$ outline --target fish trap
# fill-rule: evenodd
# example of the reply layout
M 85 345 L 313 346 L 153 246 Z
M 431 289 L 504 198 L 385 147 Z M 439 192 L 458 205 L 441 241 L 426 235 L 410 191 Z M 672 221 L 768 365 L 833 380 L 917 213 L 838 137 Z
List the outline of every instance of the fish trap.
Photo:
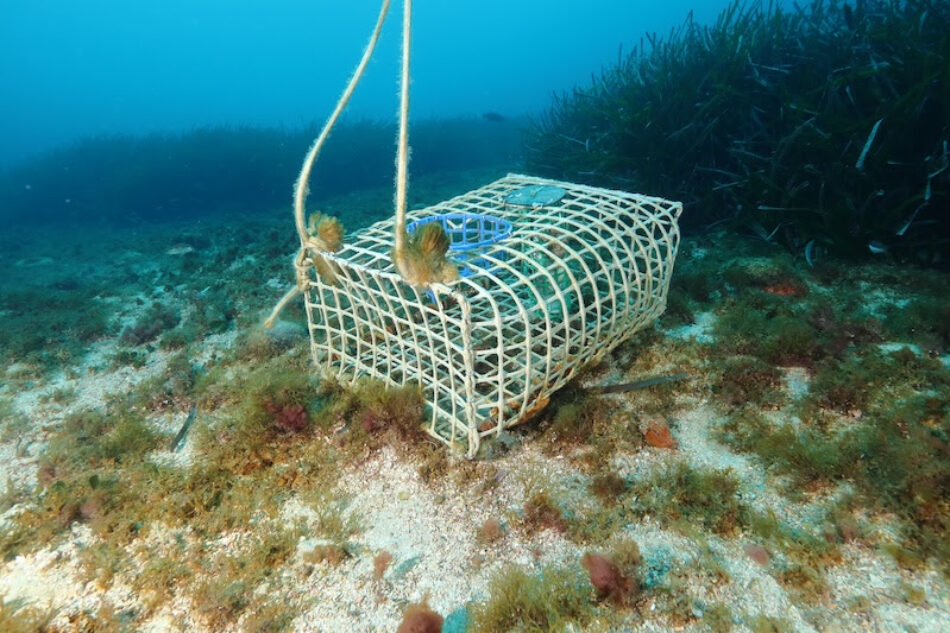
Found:
M 323 373 L 346 383 L 370 376 L 393 386 L 419 385 L 427 405 L 426 429 L 433 437 L 474 457 L 481 440 L 528 419 L 545 407 L 551 395 L 587 364 L 598 360 L 637 331 L 649 325 L 663 312 L 679 239 L 677 221 L 683 205 L 657 198 L 518 175 L 509 175 L 486 186 L 408 215 L 407 232 L 411 234 L 427 223 L 439 222 L 450 241 L 448 258 L 459 270 L 457 282 L 416 286 L 406 282 L 392 264 L 394 220 L 381 221 L 350 236 L 335 253 L 310 247 L 301 250 L 296 263 L 298 286 L 305 296 L 313 359 Z
M 346 383 L 370 376 L 393 386 L 419 385 L 427 404 L 426 430 L 434 437 L 473 458 L 481 441 L 533 416 L 545 407 L 552 393 L 570 380 L 582 366 L 596 361 L 663 312 L 679 238 L 677 221 L 683 205 L 657 198 L 513 174 L 451 200 L 407 214 L 408 158 L 409 56 L 411 36 L 411 0 L 403 0 L 403 38 L 394 219 L 378 222 L 343 241 L 340 222 L 317 215 L 305 222 L 305 203 L 312 166 L 363 74 L 379 38 L 390 1 L 382 0 L 379 16 L 359 64 L 325 126 L 306 155 L 294 191 L 294 216 L 301 243 L 295 262 L 297 283 L 278 303 L 265 323 L 271 326 L 284 306 L 299 293 L 304 294 L 313 360 L 323 373 Z

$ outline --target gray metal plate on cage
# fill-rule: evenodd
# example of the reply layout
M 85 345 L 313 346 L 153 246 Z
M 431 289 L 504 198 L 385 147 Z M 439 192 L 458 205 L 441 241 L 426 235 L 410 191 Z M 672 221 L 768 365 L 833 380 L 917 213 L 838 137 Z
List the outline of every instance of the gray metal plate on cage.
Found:
M 509 204 L 527 206 L 543 206 L 552 204 L 559 201 L 565 196 L 567 192 L 564 188 L 548 185 L 532 185 L 523 187 L 513 191 L 506 196 L 505 201 Z

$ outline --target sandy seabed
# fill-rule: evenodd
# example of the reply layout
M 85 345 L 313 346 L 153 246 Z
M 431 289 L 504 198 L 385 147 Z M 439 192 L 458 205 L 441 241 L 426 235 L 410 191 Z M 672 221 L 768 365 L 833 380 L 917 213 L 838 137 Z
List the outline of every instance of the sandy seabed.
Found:
M 339 467 L 337 491 L 362 528 L 347 544 L 353 554 L 343 560 L 316 562 L 310 554 L 320 539 L 302 534 L 296 553 L 281 564 L 254 590 L 293 613 L 285 629 L 302 632 L 395 631 L 407 605 L 423 601 L 446 618 L 445 630 L 463 630 L 468 605 L 489 599 L 491 579 L 509 564 L 529 570 L 550 566 L 575 566 L 589 547 L 555 528 L 528 530 L 519 526 L 529 494 L 542 490 L 564 503 L 577 523 L 599 506 L 586 491 L 592 472 L 583 457 L 592 451 L 582 445 L 552 451 L 542 431 L 529 425 L 510 449 L 474 467 L 475 475 L 424 481 L 413 453 L 385 446 Z M 714 630 L 757 630 L 755 616 L 766 616 L 786 627 L 767 630 L 937 632 L 950 630 L 950 584 L 934 563 L 904 568 L 880 546 L 890 538 L 887 516 L 863 516 L 863 537 L 840 543 L 840 560 L 822 569 L 825 585 L 818 599 L 806 598 L 778 578 L 785 554 L 775 551 L 763 561 L 751 547 L 757 538 L 741 532 L 724 536 L 644 514 L 624 527 L 624 536 L 637 542 L 644 560 L 641 578 L 654 583 L 624 615 L 555 630 L 628 631 L 713 630 L 706 615 L 715 604 L 728 606 L 732 621 Z M 192 234 L 192 227 L 162 227 L 135 237 L 149 248 L 118 248 L 128 235 L 115 235 L 115 248 L 89 249 L 77 259 L 94 275 L 126 279 L 120 291 L 101 300 L 115 307 L 108 331 L 58 371 L 44 373 L 29 361 L 7 363 L 0 394 L 8 403 L 0 447 L 0 480 L 5 481 L 11 502 L 1 506 L 0 529 L 9 530 L 39 484 L 36 475 L 48 442 L 70 413 L 103 406 L 111 394 L 122 393 L 165 370 L 168 351 L 146 345 L 140 364 L 124 365 L 110 361 L 122 347 L 120 335 L 158 295 L 173 300 L 183 295 L 162 277 L 163 266 L 180 267 L 182 259 L 195 255 L 176 241 L 176 233 Z M 649 446 L 610 455 L 610 470 L 632 481 L 680 463 L 699 469 L 729 470 L 739 481 L 742 502 L 800 530 L 818 530 L 817 507 L 835 491 L 792 498 L 782 494 L 779 477 L 753 455 L 735 452 L 718 440 L 716 431 L 725 414 L 712 388 L 717 372 L 698 357 L 683 364 L 682 350 L 714 345 L 715 310 L 696 312 L 688 324 L 660 322 L 650 358 L 631 364 L 618 357 L 586 379 L 592 383 L 686 370 L 690 378 L 667 388 L 672 395 L 662 416 L 676 447 Z M 252 613 L 242 613 L 224 625 L 210 625 L 182 587 L 167 601 L 147 606 L 133 587 L 135 564 L 123 566 L 106 581 L 91 576 L 80 555 L 99 538 L 79 520 L 49 543 L 32 544 L 28 553 L 11 555 L 0 567 L 0 595 L 8 618 L 32 608 L 49 616 L 47 631 L 102 630 L 179 631 L 248 630 Z M 254 251 L 241 260 L 248 270 L 261 269 L 258 288 L 272 301 L 290 278 L 289 265 L 261 265 L 270 255 Z M 27 247 L 6 254 L 4 264 L 41 284 L 54 258 Z M 190 344 L 193 359 L 227 355 L 240 335 L 240 324 Z M 781 367 L 781 395 L 788 404 L 808 395 L 809 373 L 805 367 Z M 292 495 L 281 501 L 279 520 L 289 524 L 314 522 L 313 509 Z M 202 458 L 190 440 L 176 453 L 162 443 L 147 459 L 187 464 Z M 643 393 L 607 395 L 619 417 L 639 419 Z M 254 524 L 244 530 L 216 536 L 206 548 L 226 550 L 254 537 Z M 129 547 L 129 559 L 144 564 L 143 556 L 167 546 L 169 535 L 153 528 L 146 549 Z M 180 411 L 170 408 L 150 413 L 151 422 L 170 436 L 181 422 Z M 507 528 L 490 543 L 478 535 L 490 518 Z M 686 239 L 681 257 L 702 257 L 705 246 Z M 380 575 L 373 563 L 381 551 L 393 559 Z M 218 253 L 226 246 L 215 242 L 196 249 Z M 772 417 L 793 416 L 785 405 L 769 413 Z M 293 346 L 307 346 L 300 333 Z M 256 306 L 265 315 L 269 305 Z

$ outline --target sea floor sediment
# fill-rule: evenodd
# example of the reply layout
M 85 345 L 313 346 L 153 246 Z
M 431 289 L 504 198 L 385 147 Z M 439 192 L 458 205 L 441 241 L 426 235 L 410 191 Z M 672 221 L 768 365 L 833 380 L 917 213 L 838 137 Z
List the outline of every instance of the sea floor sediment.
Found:
M 940 631 L 950 629 L 950 436 L 950 280 L 945 272 L 882 260 L 852 262 L 792 253 L 758 238 L 722 233 L 684 237 L 665 314 L 652 329 L 638 333 L 560 393 L 540 416 L 488 443 L 477 460 L 465 460 L 414 431 L 420 404 L 408 393 L 391 394 L 370 382 L 351 392 L 313 377 L 302 308 L 291 306 L 274 334 L 261 331 L 260 323 L 291 281 L 295 236 L 290 217 L 272 213 L 160 225 L 76 228 L 65 245 L 59 229 L 34 229 L 2 238 L 2 385 L 0 389 L 0 553 L 0 629 L 15 631 L 395 631 L 409 605 L 423 603 L 446 619 L 443 631 L 518 631 L 518 617 L 545 631 Z M 622 595 L 602 595 L 581 563 L 588 552 L 612 558 L 628 584 Z M 351 210 L 349 225 L 368 224 L 388 202 L 388 192 L 361 192 L 326 204 Z M 634 391 L 598 395 L 585 388 L 678 373 L 687 377 Z M 420 195 L 442 200 L 480 175 L 418 183 Z M 194 406 L 198 413 L 179 447 L 169 446 Z

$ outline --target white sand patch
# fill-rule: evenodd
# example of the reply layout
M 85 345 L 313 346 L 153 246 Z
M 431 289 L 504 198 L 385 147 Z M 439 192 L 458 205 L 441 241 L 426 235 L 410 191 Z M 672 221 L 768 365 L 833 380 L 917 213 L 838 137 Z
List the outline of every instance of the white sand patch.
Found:
M 876 283 L 861 280 L 857 283 L 862 299 L 862 304 L 868 311 L 869 315 L 881 319 L 885 317 L 889 308 L 905 308 L 912 300 L 905 294 L 896 292 L 892 286 L 882 286 Z
M 921 633 L 946 633 L 950 628 L 950 614 L 946 612 L 947 604 L 942 605 L 942 609 L 934 609 L 926 607 L 913 607 L 892 602 L 885 602 L 875 606 L 871 612 L 872 620 L 872 626 L 863 630 L 872 630 L 884 633 L 906 633 L 911 630 Z
M 577 561 L 582 551 L 559 535 L 547 529 L 528 539 L 513 530 L 493 545 L 478 544 L 478 531 L 487 518 L 502 519 L 524 487 L 511 476 L 497 489 L 479 498 L 469 498 L 451 485 L 431 487 L 421 483 L 413 465 L 398 460 L 391 449 L 384 451 L 341 480 L 341 488 L 351 499 L 349 510 L 361 517 L 366 530 L 355 538 L 365 553 L 357 559 L 348 561 L 336 568 L 323 566 L 309 579 L 306 593 L 320 597 L 310 610 L 295 621 L 297 631 L 392 631 L 397 627 L 406 604 L 427 598 L 430 606 L 444 616 L 465 606 L 468 601 L 485 599 L 488 580 L 499 568 L 510 563 L 532 567 L 544 562 Z M 384 550 L 394 557 L 381 581 L 373 581 L 373 557 Z M 508 466 L 516 466 L 522 459 L 514 458 Z
M 142 624 L 139 630 L 143 633 L 179 633 L 185 631 L 186 623 L 182 622 L 182 618 L 164 608 L 161 612 L 155 615 Z M 189 630 L 195 630 L 190 628 L 189 624 Z
M 235 328 L 224 332 L 205 336 L 202 340 L 202 345 L 200 349 L 191 360 L 194 363 L 203 364 L 207 363 L 223 352 L 233 347 L 238 336 L 238 332 Z
M 17 485 L 31 488 L 35 482 L 35 475 L 37 463 L 45 448 L 50 435 L 62 422 L 71 413 L 102 407 L 111 395 L 131 391 L 138 383 L 164 370 L 165 354 L 156 353 L 150 363 L 144 367 L 137 369 L 125 366 L 110 372 L 91 371 L 88 367 L 77 378 L 70 378 L 63 372 L 47 382 L 38 380 L 34 388 L 18 390 L 13 397 L 14 409 L 24 418 L 17 425 L 17 435 L 0 444 L 0 481 L 13 480 Z M 63 393 L 62 402 L 49 399 L 58 392 Z M 97 356 L 92 354 L 85 362 L 94 362 Z
M 807 369 L 800 367 L 789 367 L 784 369 L 782 378 L 785 389 L 790 399 L 794 401 L 802 399 L 808 394 L 810 379 Z
M 680 450 L 692 466 L 719 470 L 731 469 L 742 479 L 759 479 L 758 469 L 753 466 L 747 456 L 731 452 L 724 446 L 711 439 L 710 428 L 720 415 L 710 407 L 701 406 L 697 408 L 677 412 L 670 420 L 674 436 L 678 441 Z
M 73 538 L 56 548 L 47 548 L 25 556 L 21 555 L 3 563 L 0 569 L 0 597 L 5 601 L 21 600 L 26 604 L 36 608 L 41 612 L 50 611 L 59 612 L 53 623 L 61 626 L 68 622 L 67 613 L 82 609 L 96 610 L 101 602 L 101 596 L 92 583 L 82 583 L 77 578 L 77 552 L 90 535 L 87 528 L 75 526 L 72 532 Z
M 831 592 L 831 606 L 846 610 L 839 615 L 841 623 L 848 626 L 847 630 L 859 629 L 890 632 L 923 631 L 941 632 L 950 630 L 950 597 L 945 582 L 935 570 L 925 570 L 912 574 L 900 569 L 892 558 L 859 544 L 849 544 L 842 547 L 845 563 L 827 568 L 826 576 Z M 908 588 L 920 590 L 925 600 L 916 606 L 909 601 Z
M 787 499 L 770 489 L 766 472 L 753 457 L 732 452 L 727 447 L 712 439 L 711 430 L 720 415 L 711 407 L 701 406 L 696 408 L 680 412 L 672 419 L 675 437 L 679 444 L 679 449 L 691 466 L 715 470 L 730 470 L 742 483 L 739 493 L 741 500 L 760 510 L 771 510 L 781 517 L 787 517 L 789 506 Z
M 694 323 L 665 329 L 665 334 L 672 338 L 685 341 L 693 341 L 701 343 L 714 343 L 715 339 L 713 335 L 713 331 L 716 320 L 716 315 L 712 312 L 698 312 L 694 314 Z
M 722 539 L 712 539 L 716 553 L 721 556 L 721 563 L 732 581 L 719 589 L 717 598 L 722 602 L 737 610 L 741 608 L 747 616 L 761 616 L 792 621 L 797 630 L 809 631 L 813 630 L 804 620 L 798 608 L 793 605 L 784 589 L 769 572 L 767 568 L 751 560 L 742 547 L 746 544 L 738 540 L 727 541 Z
M 15 490 L 30 490 L 35 484 L 35 476 L 38 460 L 45 444 L 36 439 L 32 439 L 28 436 L 19 438 L 15 441 L 0 443 L 0 489 L 11 488 L 8 492 Z M 17 506 L 15 506 L 6 512 L 14 511 Z

